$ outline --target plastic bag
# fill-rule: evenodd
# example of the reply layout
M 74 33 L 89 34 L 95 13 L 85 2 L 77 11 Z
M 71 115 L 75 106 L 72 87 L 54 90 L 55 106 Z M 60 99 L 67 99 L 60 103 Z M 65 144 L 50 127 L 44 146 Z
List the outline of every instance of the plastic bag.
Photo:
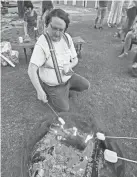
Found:
M 10 42 L 4 41 L 0 43 L 1 53 L 4 53 L 11 54 L 12 47 L 11 46 Z
M 19 57 L 18 59 L 19 55 L 19 52 L 15 50 L 12 50 L 12 46 L 11 46 L 10 42 L 5 41 L 0 43 L 1 50 L 1 54 L 11 61 L 13 63 L 19 63 Z M 2 66 L 6 66 L 10 64 L 8 62 L 4 60 L 5 59 L 1 57 L 0 59 L 1 63 Z

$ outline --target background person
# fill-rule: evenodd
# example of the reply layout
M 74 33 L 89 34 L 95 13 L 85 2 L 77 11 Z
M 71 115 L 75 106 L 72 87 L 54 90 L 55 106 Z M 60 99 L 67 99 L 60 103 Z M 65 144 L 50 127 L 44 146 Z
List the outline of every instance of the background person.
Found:
M 104 28 L 102 27 L 103 23 L 103 21 L 105 17 L 107 10 L 108 1 L 97 0 L 96 3 L 96 7 L 95 7 L 97 10 L 97 16 L 95 20 L 94 28 L 97 29 L 97 25 L 99 18 L 100 20 L 99 25 L 99 29 L 100 29 Z
M 126 57 L 128 54 L 128 52 L 130 48 L 132 41 L 133 40 L 137 40 L 137 22 L 136 20 L 134 26 L 133 24 L 133 29 L 127 33 L 126 37 L 125 38 L 124 49 L 123 53 L 119 56 L 119 58 Z
M 107 24 L 108 22 L 108 27 L 113 27 L 119 24 L 121 20 L 122 14 L 122 9 L 124 1 L 125 0 L 120 1 L 112 0 L 112 2 L 110 12 L 109 14 Z
M 37 14 L 35 10 L 34 9 L 32 2 L 28 1 L 25 5 L 24 8 L 25 8 L 24 21 L 24 29 L 25 37 L 29 37 L 28 36 L 32 39 L 35 39 L 36 36 L 35 35 L 36 30 L 38 29 L 38 25 Z
M 120 37 L 124 40 L 125 37 L 127 33 L 128 33 L 132 26 L 137 15 L 137 0 L 130 0 L 127 10 L 127 21 L 125 26 L 123 30 L 122 37 Z

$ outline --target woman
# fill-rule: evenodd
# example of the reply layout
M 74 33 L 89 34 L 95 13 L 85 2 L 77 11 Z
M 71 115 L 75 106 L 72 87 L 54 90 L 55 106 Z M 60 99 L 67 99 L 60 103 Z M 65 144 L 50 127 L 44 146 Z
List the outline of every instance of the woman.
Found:
M 132 26 L 137 15 L 137 0 L 131 0 L 128 6 L 127 11 L 127 21 L 124 29 L 123 30 L 123 36 L 125 37 L 128 32 Z
M 130 48 L 132 41 L 133 40 L 137 40 L 137 21 L 134 22 L 136 23 L 134 23 L 132 31 L 129 31 L 127 34 L 125 38 L 124 49 L 123 53 L 118 57 L 121 58 L 122 58 L 127 56 L 128 54 L 128 52 Z
M 25 9 L 24 20 L 24 30 L 25 36 L 26 38 L 30 37 L 31 39 L 35 39 L 36 37 L 36 31 L 38 26 L 37 15 L 36 11 L 32 8 L 34 8 L 32 3 L 28 1 L 25 5 Z
M 30 79 L 36 90 L 38 99 L 45 103 L 49 100 L 54 108 L 59 111 L 65 112 L 69 110 L 69 90 L 73 90 L 81 92 L 90 88 L 90 84 L 88 80 L 81 76 L 74 73 L 72 69 L 77 65 L 78 61 L 77 54 L 71 37 L 66 31 L 68 27 L 70 22 L 68 13 L 67 13 L 61 9 L 53 9 L 48 15 L 46 21 L 46 31 L 45 35 L 41 35 L 38 40 L 34 48 L 30 61 L 28 72 Z M 49 47 L 48 41 L 51 41 L 51 43 L 53 46 L 54 50 Z M 48 40 L 45 36 L 49 36 Z M 57 66 L 58 64 L 58 71 L 56 70 Z M 39 77 L 37 72 L 37 71 L 39 71 Z M 64 35 L 66 35 L 66 41 Z M 69 45 L 67 44 L 67 41 L 68 40 Z M 57 63 L 56 68 L 55 63 Z
M 117 1 L 113 0 L 111 5 L 111 9 L 108 17 L 108 21 L 107 22 L 109 27 L 111 27 L 115 26 L 119 24 L 121 20 L 122 12 L 123 2 L 125 1 L 121 0 L 123 1 Z
M 95 20 L 94 28 L 97 29 L 97 25 L 98 21 L 99 21 L 99 29 L 103 29 L 102 25 L 103 27 L 103 23 L 107 10 L 108 1 L 97 0 L 96 2 L 97 16 Z M 99 20 L 100 19 L 100 22 Z
M 120 40 L 124 39 L 122 37 L 123 30 L 125 27 L 126 22 L 127 18 L 127 10 L 129 2 L 130 1 L 126 1 L 124 0 L 122 9 L 121 20 L 119 24 L 118 25 L 117 31 L 118 30 L 115 34 L 114 37 L 117 37 L 122 39 Z

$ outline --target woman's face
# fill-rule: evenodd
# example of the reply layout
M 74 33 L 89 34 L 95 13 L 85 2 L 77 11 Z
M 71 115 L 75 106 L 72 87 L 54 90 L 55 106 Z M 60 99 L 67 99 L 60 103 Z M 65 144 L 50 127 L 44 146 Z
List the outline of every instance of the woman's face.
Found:
M 27 12 L 31 13 L 32 9 L 33 8 L 28 7 L 30 8 L 26 8 L 26 12 Z
M 51 21 L 48 26 L 47 29 L 48 32 L 52 40 L 56 42 L 59 41 L 60 41 L 61 38 L 65 30 L 66 26 L 66 25 L 65 21 L 61 19 L 58 17 L 52 17 Z

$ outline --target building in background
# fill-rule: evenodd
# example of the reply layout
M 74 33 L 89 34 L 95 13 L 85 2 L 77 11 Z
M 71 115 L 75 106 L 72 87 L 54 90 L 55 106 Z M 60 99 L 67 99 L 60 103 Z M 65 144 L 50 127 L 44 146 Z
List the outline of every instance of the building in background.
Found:
M 61 4 L 70 6 L 73 5 L 71 6 L 82 7 L 91 8 L 95 8 L 95 4 L 96 0 L 92 1 L 93 0 L 54 0 L 52 1 L 56 4 Z M 111 4 L 112 0 L 107 0 L 109 1 L 108 4 L 108 10 L 110 10 L 111 6 Z
M 53 2 L 57 4 L 62 4 L 71 6 L 72 4 L 72 6 L 85 7 L 94 8 L 95 4 L 95 1 L 87 0 L 57 0 Z

